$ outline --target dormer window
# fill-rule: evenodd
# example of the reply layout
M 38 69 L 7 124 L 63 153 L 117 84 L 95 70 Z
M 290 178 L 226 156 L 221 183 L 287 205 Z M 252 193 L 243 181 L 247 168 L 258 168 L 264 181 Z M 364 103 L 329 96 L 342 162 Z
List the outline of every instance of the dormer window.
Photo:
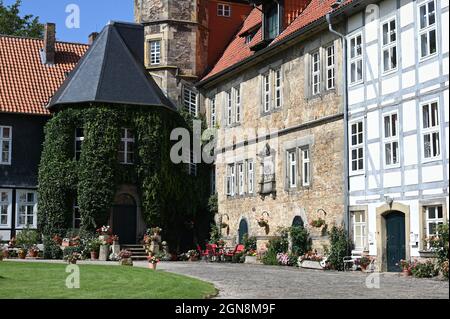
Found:
M 263 7 L 264 15 L 264 40 L 272 40 L 276 38 L 280 34 L 281 30 L 281 21 L 280 17 L 281 17 L 280 11 L 281 7 L 280 4 L 274 1 L 267 4 Z

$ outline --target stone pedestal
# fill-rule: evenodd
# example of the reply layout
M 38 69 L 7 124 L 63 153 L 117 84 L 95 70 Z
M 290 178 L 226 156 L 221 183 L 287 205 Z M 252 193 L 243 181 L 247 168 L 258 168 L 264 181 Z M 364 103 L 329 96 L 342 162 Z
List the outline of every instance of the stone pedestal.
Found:
M 99 255 L 99 260 L 102 261 L 106 261 L 108 260 L 109 252 L 109 245 L 102 245 L 100 246 Z
M 255 264 L 259 263 L 257 261 L 257 256 L 245 256 L 245 262 L 243 263 L 250 264 Z
M 119 254 L 120 250 L 120 245 L 116 244 L 115 244 L 111 246 L 112 250 L 112 253 L 115 254 Z
M 323 267 L 322 267 L 320 262 L 318 261 L 305 260 L 301 262 L 301 267 L 304 268 L 312 269 L 323 270 Z
M 152 241 L 150 245 L 150 251 L 154 254 L 160 253 L 159 252 L 159 242 L 157 241 Z

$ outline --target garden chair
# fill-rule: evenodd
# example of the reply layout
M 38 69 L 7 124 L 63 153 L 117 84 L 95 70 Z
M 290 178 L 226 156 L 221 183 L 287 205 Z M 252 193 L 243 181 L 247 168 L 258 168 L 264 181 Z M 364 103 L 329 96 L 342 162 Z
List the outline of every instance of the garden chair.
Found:
M 234 250 L 232 251 L 227 252 L 223 255 L 226 257 L 232 257 L 236 254 L 240 253 L 244 251 L 245 247 L 243 244 L 239 244 L 237 245 L 236 245 Z
M 357 268 L 356 264 L 358 259 L 360 259 L 362 256 L 360 252 L 358 252 L 352 251 L 352 252 L 351 256 L 347 256 L 343 257 L 343 270 L 346 271 L 352 269 L 352 270 L 356 270 Z

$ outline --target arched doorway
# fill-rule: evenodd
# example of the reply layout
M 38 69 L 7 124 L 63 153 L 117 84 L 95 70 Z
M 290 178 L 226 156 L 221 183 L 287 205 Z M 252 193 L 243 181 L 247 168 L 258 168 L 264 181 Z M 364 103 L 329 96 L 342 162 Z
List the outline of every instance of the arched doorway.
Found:
M 304 227 L 304 223 L 303 219 L 299 216 L 295 216 L 293 220 L 292 225 L 294 227 Z
M 238 233 L 238 243 L 241 244 L 243 243 L 244 236 L 247 234 L 248 234 L 248 224 L 246 220 L 247 219 L 241 219 L 239 226 Z
M 391 272 L 401 271 L 399 264 L 401 259 L 402 260 L 406 258 L 405 227 L 405 217 L 403 213 L 396 211 L 392 211 L 385 215 L 386 231 L 386 248 L 387 270 Z
M 137 220 L 137 210 L 136 203 L 134 199 L 131 195 L 123 193 L 117 196 L 113 208 L 113 230 L 114 234 L 119 236 L 119 240 L 120 244 L 136 244 Z

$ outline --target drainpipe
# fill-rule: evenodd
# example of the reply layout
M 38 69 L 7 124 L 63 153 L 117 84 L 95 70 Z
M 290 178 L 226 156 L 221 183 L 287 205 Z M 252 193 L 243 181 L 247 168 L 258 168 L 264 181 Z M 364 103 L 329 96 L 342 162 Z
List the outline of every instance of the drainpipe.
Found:
M 344 126 L 344 227 L 349 235 L 350 216 L 349 211 L 349 159 L 348 136 L 348 95 L 347 62 L 347 44 L 345 35 L 344 35 L 333 29 L 330 13 L 326 14 L 326 19 L 329 26 L 329 31 L 334 34 L 340 37 L 342 42 L 343 85 Z

